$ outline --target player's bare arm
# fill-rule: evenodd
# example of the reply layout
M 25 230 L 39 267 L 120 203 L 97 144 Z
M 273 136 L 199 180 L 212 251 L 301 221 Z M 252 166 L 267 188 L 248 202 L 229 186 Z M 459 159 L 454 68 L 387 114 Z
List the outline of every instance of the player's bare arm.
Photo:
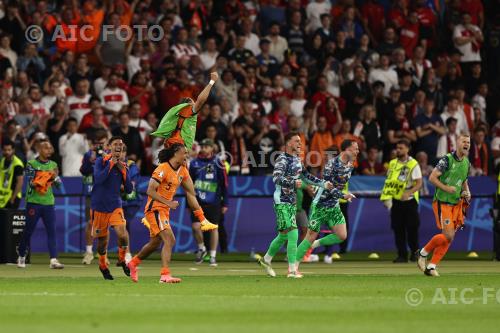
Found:
M 452 186 L 446 185 L 442 183 L 439 179 L 439 178 L 442 174 L 442 172 L 435 168 L 434 168 L 430 176 L 429 175 L 429 180 L 433 185 L 446 192 L 452 194 L 456 191 L 454 187 Z
M 195 112 L 197 112 L 201 109 L 208 98 L 208 97 L 213 86 L 218 79 L 218 73 L 213 71 L 210 75 L 211 80 L 209 84 L 205 87 L 199 95 L 195 103 L 194 108 Z

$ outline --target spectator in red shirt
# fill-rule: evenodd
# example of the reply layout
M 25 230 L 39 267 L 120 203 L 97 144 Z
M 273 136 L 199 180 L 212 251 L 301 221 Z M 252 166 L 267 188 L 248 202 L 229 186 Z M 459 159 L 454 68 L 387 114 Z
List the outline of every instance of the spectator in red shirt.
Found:
M 160 92 L 160 108 L 164 110 L 168 110 L 172 107 L 178 104 L 181 97 L 180 92 L 181 94 L 178 84 L 177 85 L 176 70 L 173 68 L 169 68 L 166 72 L 166 78 L 165 76 L 166 83 Z
M 372 147 L 368 149 L 367 155 L 367 159 L 363 160 L 360 164 L 360 172 L 362 175 L 373 176 L 380 176 L 385 175 L 386 171 L 385 167 L 381 163 L 377 161 L 379 153 L 379 149 L 376 147 Z
M 406 21 L 406 17 L 408 16 L 408 5 L 407 0 L 395 0 L 393 6 L 390 10 L 387 16 L 388 25 L 393 27 L 398 30 L 402 27 L 403 27 Z
M 379 4 L 378 0 L 367 0 L 361 8 L 361 13 L 363 25 L 366 32 L 369 36 L 371 41 L 374 46 L 377 46 L 379 42 L 382 38 L 386 23 L 384 7 Z
M 481 0 L 462 0 L 461 2 L 461 6 L 460 8 L 462 12 L 468 12 L 471 16 L 471 23 L 480 27 L 482 31 L 484 24 L 484 9 Z
M 418 16 L 417 12 L 411 12 L 406 22 L 402 28 L 400 34 L 400 45 L 404 48 L 407 58 L 412 58 L 414 48 L 418 45 L 419 37 L 419 28 L 420 26 L 418 20 Z
M 150 107 L 156 105 L 155 89 L 148 83 L 146 75 L 141 71 L 136 73 L 132 79 L 131 86 L 128 90 L 129 97 L 131 102 L 135 101 L 139 102 L 141 106 L 141 110 L 140 117 L 143 118 L 150 112 Z

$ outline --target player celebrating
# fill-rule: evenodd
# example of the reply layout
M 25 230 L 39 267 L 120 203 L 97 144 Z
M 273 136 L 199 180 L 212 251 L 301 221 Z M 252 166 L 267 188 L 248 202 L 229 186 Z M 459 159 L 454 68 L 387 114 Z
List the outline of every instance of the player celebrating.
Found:
M 296 264 L 298 233 L 296 221 L 296 189 L 300 188 L 302 184 L 301 177 L 308 183 L 323 187 L 329 190 L 333 188 L 332 183 L 318 179 L 312 175 L 305 169 L 300 160 L 301 144 L 301 138 L 297 133 L 291 132 L 285 136 L 285 152 L 279 155 L 276 161 L 273 176 L 273 181 L 276 185 L 276 189 L 274 193 L 274 209 L 276 214 L 278 235 L 271 243 L 267 252 L 264 257 L 256 255 L 256 258 L 260 265 L 266 270 L 267 274 L 273 277 L 277 276 L 271 266 L 272 259 L 287 240 L 287 252 L 289 268 L 287 277 L 294 278 L 301 278 L 302 276 L 296 269 Z
M 341 153 L 336 157 L 329 160 L 326 164 L 323 171 L 323 176 L 324 180 L 329 181 L 333 184 L 333 189 L 329 190 L 319 189 L 316 194 L 311 207 L 308 229 L 306 236 L 298 247 L 296 260 L 297 272 L 299 265 L 310 246 L 314 249 L 320 246 L 328 246 L 341 243 L 347 238 L 347 233 L 346 222 L 339 205 L 339 200 L 342 198 L 350 202 L 355 196 L 350 193 L 343 193 L 345 186 L 350 179 L 359 150 L 357 142 L 349 140 L 344 140 L 341 145 Z M 322 225 L 326 225 L 334 232 L 326 236 L 317 240 L 316 239 Z
M 82 262 L 83 264 L 90 265 L 94 258 L 93 249 L 92 224 L 90 216 L 91 204 L 90 194 L 92 192 L 94 164 L 97 158 L 103 156 L 105 153 L 105 148 L 107 141 L 107 134 L 105 130 L 97 131 L 92 141 L 92 145 L 90 150 L 84 154 L 81 167 L 80 168 L 80 172 L 83 176 L 82 180 L 87 194 L 86 198 L 85 217 L 86 215 L 87 224 L 85 229 L 86 249 Z
M 160 164 L 155 170 L 149 182 L 147 192 L 148 198 L 145 209 L 145 218 L 141 221 L 150 231 L 150 240 L 140 251 L 137 255 L 133 257 L 129 264 L 131 278 L 134 282 L 138 282 L 138 273 L 137 266 L 152 253 L 157 249 L 159 245 L 163 242 L 161 254 L 162 268 L 160 274 L 160 283 L 178 283 L 182 280 L 171 276 L 169 265 L 171 257 L 172 249 L 175 243 L 175 237 L 172 231 L 169 221 L 169 215 L 170 209 L 176 209 L 180 203 L 172 200 L 180 184 L 185 191 L 188 204 L 201 225 L 201 231 L 214 230 L 217 226 L 212 224 L 206 220 L 204 213 L 197 201 L 193 183 L 190 177 L 188 170 L 185 165 L 188 157 L 188 151 L 184 145 L 179 143 L 174 143 L 167 148 L 160 151 L 158 156 Z
M 125 227 L 126 223 L 122 207 L 121 192 L 122 185 L 125 193 L 131 193 L 133 188 L 127 166 L 121 159 L 123 143 L 121 137 L 116 136 L 111 138 L 108 143 L 110 150 L 110 154 L 97 158 L 94 167 L 94 184 L 91 196 L 91 204 L 92 236 L 98 239 L 97 251 L 99 255 L 99 268 L 105 280 L 110 280 L 114 279 L 109 270 L 107 261 L 108 233 L 111 225 L 117 234 L 119 249 L 118 263 L 123 269 L 126 275 L 131 275 L 125 261 L 125 257 L 129 242 L 128 238 L 128 234 Z
M 464 223 L 465 211 L 469 205 L 471 196 L 467 180 L 470 167 L 470 163 L 467 157 L 469 153 L 470 145 L 470 136 L 461 134 L 457 140 L 457 150 L 444 156 L 439 161 L 429 177 L 429 181 L 436 187 L 433 203 L 433 208 L 437 226 L 442 232 L 434 236 L 421 250 L 417 252 L 418 256 L 417 265 L 424 274 L 430 276 L 439 276 L 436 267 L 446 253 L 450 245 L 454 238 L 456 232 Z M 426 262 L 426 258 L 433 251 L 432 259 L 428 265 Z
M 55 201 L 52 188 L 54 184 L 57 188 L 61 185 L 57 163 L 49 159 L 54 150 L 48 139 L 42 139 L 39 143 L 39 154 L 38 158 L 28 161 L 26 168 L 26 174 L 28 178 L 28 186 L 26 194 L 26 225 L 18 250 L 19 256 L 17 262 L 18 268 L 25 268 L 26 251 L 30 244 L 31 236 L 35 229 L 37 222 L 41 218 L 45 226 L 47 233 L 50 258 L 50 269 L 61 269 L 65 266 L 58 261 L 57 256 L 55 218 L 55 211 L 54 207 Z

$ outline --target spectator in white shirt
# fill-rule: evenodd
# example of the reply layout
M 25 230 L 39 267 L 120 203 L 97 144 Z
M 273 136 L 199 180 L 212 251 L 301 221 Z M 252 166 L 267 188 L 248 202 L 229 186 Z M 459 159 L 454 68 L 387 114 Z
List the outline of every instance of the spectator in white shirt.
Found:
M 315 31 L 321 27 L 321 22 L 320 18 L 322 14 L 329 14 L 331 9 L 331 4 L 329 0 L 316 0 L 309 3 L 306 8 L 306 12 L 307 18 L 309 23 L 307 27 L 307 32 L 311 33 Z
M 447 130 L 446 134 L 441 136 L 438 142 L 438 144 L 436 156 L 438 159 L 444 156 L 448 153 L 457 150 L 457 140 L 458 136 L 457 125 L 457 119 L 453 118 L 454 117 L 449 117 L 445 122 Z
M 198 55 L 198 51 L 195 47 L 188 44 L 188 37 L 189 39 L 188 31 L 184 28 L 182 28 L 178 30 L 176 42 L 171 48 L 174 53 L 176 59 L 178 60 L 185 57 L 189 58 L 190 56 L 194 55 Z
M 77 133 L 78 126 L 75 118 L 70 117 L 67 121 L 66 130 L 67 128 L 67 133 L 60 137 L 59 142 L 59 152 L 62 159 L 62 176 L 67 177 L 74 177 L 81 176 L 80 169 L 82 159 L 84 154 L 89 149 L 87 141 L 84 135 Z
M 448 101 L 447 105 L 444 109 L 441 115 L 442 121 L 446 124 L 447 119 L 451 117 L 455 118 L 457 121 L 457 134 L 469 134 L 469 131 L 465 115 L 459 107 L 459 103 L 457 97 L 451 96 Z
M 270 54 L 275 57 L 281 64 L 284 60 L 284 53 L 288 48 L 288 43 L 286 39 L 280 35 L 280 26 L 278 22 L 272 23 L 269 32 L 271 33 L 266 37 L 270 42 Z
M 118 82 L 118 74 L 112 73 L 109 78 L 108 83 L 106 87 L 102 92 L 100 96 L 102 106 L 107 114 L 116 115 L 121 111 L 125 109 L 129 104 L 128 96 L 126 92 L 122 89 L 117 86 Z
M 398 77 L 397 72 L 393 69 L 389 68 L 389 64 L 390 60 L 388 55 L 380 55 L 380 66 L 371 70 L 369 74 L 368 80 L 370 84 L 372 84 L 377 81 L 380 81 L 384 83 L 384 96 L 387 97 L 389 96 L 389 93 L 392 87 L 398 87 Z
M 9 60 L 13 69 L 13 75 L 16 75 L 17 69 L 17 58 L 18 58 L 17 54 L 11 47 L 11 40 L 9 35 L 5 34 L 4 34 L 0 36 L 0 55 L 1 55 Z
M 103 66 L 101 69 L 101 76 L 94 81 L 94 91 L 96 96 L 100 96 L 102 92 L 106 87 L 107 83 L 112 72 L 112 70 L 110 66 Z
M 90 102 L 91 96 L 89 93 L 90 82 L 86 79 L 81 79 L 77 81 L 75 89 L 75 94 L 68 97 L 66 103 L 69 115 L 77 120 L 78 125 L 80 124 L 82 119 L 84 115 L 90 112 Z
M 254 33 L 252 32 L 253 24 L 252 20 L 249 18 L 244 18 L 241 23 L 242 27 L 242 33 L 245 37 L 246 38 L 244 47 L 250 50 L 256 56 L 260 54 L 260 49 L 259 45 L 260 41 L 259 37 Z
M 204 70 L 207 71 L 214 67 L 216 63 L 217 58 L 219 54 L 217 50 L 216 40 L 213 38 L 208 38 L 205 43 L 205 51 L 203 51 L 200 55 L 200 59 L 202 63 Z
M 48 84 L 46 85 L 44 89 L 48 93 L 43 96 L 41 100 L 41 104 L 45 109 L 50 110 L 51 110 L 55 103 L 59 100 L 63 101 L 66 97 L 64 94 L 60 89 L 61 84 L 60 81 L 55 78 L 49 80 Z
M 471 24 L 472 19 L 470 13 L 466 12 L 463 12 L 462 17 L 463 23 L 456 26 L 453 32 L 453 39 L 455 46 L 462 54 L 460 62 L 465 63 L 476 62 L 481 61 L 480 48 L 481 44 L 484 40 L 481 30 L 478 26 Z

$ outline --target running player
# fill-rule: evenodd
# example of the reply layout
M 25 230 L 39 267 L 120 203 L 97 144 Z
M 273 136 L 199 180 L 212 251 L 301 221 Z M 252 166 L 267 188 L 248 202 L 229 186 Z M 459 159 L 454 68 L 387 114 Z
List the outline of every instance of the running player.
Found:
M 28 178 L 28 185 L 26 195 L 26 225 L 18 250 L 18 255 L 17 266 L 20 268 L 25 268 L 26 253 L 27 249 L 30 245 L 30 240 L 39 219 L 41 218 L 45 226 L 47 233 L 51 269 L 61 269 L 65 266 L 59 262 L 57 258 L 56 231 L 55 225 L 56 221 L 54 203 L 55 205 L 55 199 L 52 188 L 53 186 L 60 187 L 61 181 L 58 175 L 59 173 L 57 163 L 51 160 L 50 157 L 54 151 L 53 147 L 48 139 L 42 139 L 38 145 L 39 156 L 35 159 L 28 161 L 26 168 L 26 175 Z
M 112 226 L 117 234 L 119 250 L 118 255 L 118 261 L 123 270 L 126 275 L 131 275 L 125 261 L 125 257 L 129 242 L 124 215 L 122 207 L 121 192 L 122 185 L 125 193 L 130 193 L 134 190 L 126 164 L 120 160 L 123 147 L 123 142 L 121 137 L 116 136 L 109 139 L 108 145 L 110 149 L 110 154 L 97 158 L 95 162 L 93 175 L 94 177 L 94 184 L 91 196 L 91 204 L 92 236 L 98 239 L 97 251 L 99 255 L 99 268 L 105 280 L 110 280 L 114 279 L 110 272 L 107 261 L 108 235 L 110 226 Z
M 326 191 L 323 189 L 319 189 L 313 201 L 309 221 L 308 230 L 305 238 L 298 247 L 296 260 L 297 272 L 299 265 L 310 246 L 314 249 L 320 246 L 328 246 L 341 243 L 347 238 L 347 231 L 345 219 L 341 211 L 338 201 L 342 198 L 350 202 L 355 196 L 350 193 L 343 193 L 346 184 L 350 179 L 359 150 L 357 142 L 349 140 L 344 140 L 341 145 L 341 153 L 336 157 L 329 160 L 324 167 L 323 176 L 325 180 L 333 183 L 333 189 Z M 322 225 L 326 225 L 334 232 L 317 240 L 316 239 Z
M 256 255 L 257 262 L 266 270 L 268 275 L 272 277 L 277 276 L 271 266 L 272 259 L 284 244 L 288 240 L 287 249 L 287 253 L 289 268 L 287 277 L 294 278 L 301 278 L 302 276 L 296 271 L 296 264 L 298 233 L 296 221 L 296 190 L 302 186 L 302 178 L 308 183 L 323 187 L 329 190 L 333 188 L 332 183 L 317 178 L 310 174 L 304 167 L 299 157 L 301 150 L 301 138 L 297 133 L 291 132 L 285 136 L 285 152 L 279 155 L 276 161 L 273 176 L 273 181 L 276 185 L 276 189 L 274 193 L 274 209 L 276 214 L 276 218 L 278 235 L 271 243 L 267 252 L 264 257 Z
M 461 134 L 457 140 L 457 150 L 444 156 L 439 161 L 429 177 L 429 181 L 436 187 L 433 203 L 433 208 L 437 226 L 442 232 L 437 234 L 419 251 L 417 251 L 418 258 L 417 263 L 419 268 L 428 276 L 439 276 L 436 267 L 446 253 L 454 238 L 457 230 L 463 226 L 466 210 L 469 205 L 471 197 L 467 180 L 470 167 L 470 163 L 467 157 L 469 153 L 470 145 L 470 136 Z M 432 252 L 433 254 L 429 264 L 426 263 L 427 256 Z
M 171 258 L 172 249 L 175 243 L 175 238 L 169 222 L 169 217 L 170 209 L 175 209 L 179 206 L 178 202 L 173 200 L 175 194 L 180 184 L 185 191 L 187 201 L 197 219 L 201 226 L 201 231 L 209 231 L 217 228 L 217 226 L 208 222 L 205 217 L 202 209 L 197 201 L 193 183 L 190 177 L 189 172 L 185 165 L 188 157 L 188 151 L 184 145 L 180 143 L 173 143 L 167 148 L 160 151 L 158 156 L 160 164 L 155 170 L 149 182 L 147 192 L 148 198 L 145 209 L 145 218 L 142 219 L 142 223 L 149 229 L 150 235 L 150 240 L 130 262 L 128 265 L 132 281 L 138 282 L 138 265 L 159 247 L 163 241 L 161 255 L 162 267 L 160 273 L 160 283 L 179 283 L 182 279 L 171 276 L 169 265 Z

